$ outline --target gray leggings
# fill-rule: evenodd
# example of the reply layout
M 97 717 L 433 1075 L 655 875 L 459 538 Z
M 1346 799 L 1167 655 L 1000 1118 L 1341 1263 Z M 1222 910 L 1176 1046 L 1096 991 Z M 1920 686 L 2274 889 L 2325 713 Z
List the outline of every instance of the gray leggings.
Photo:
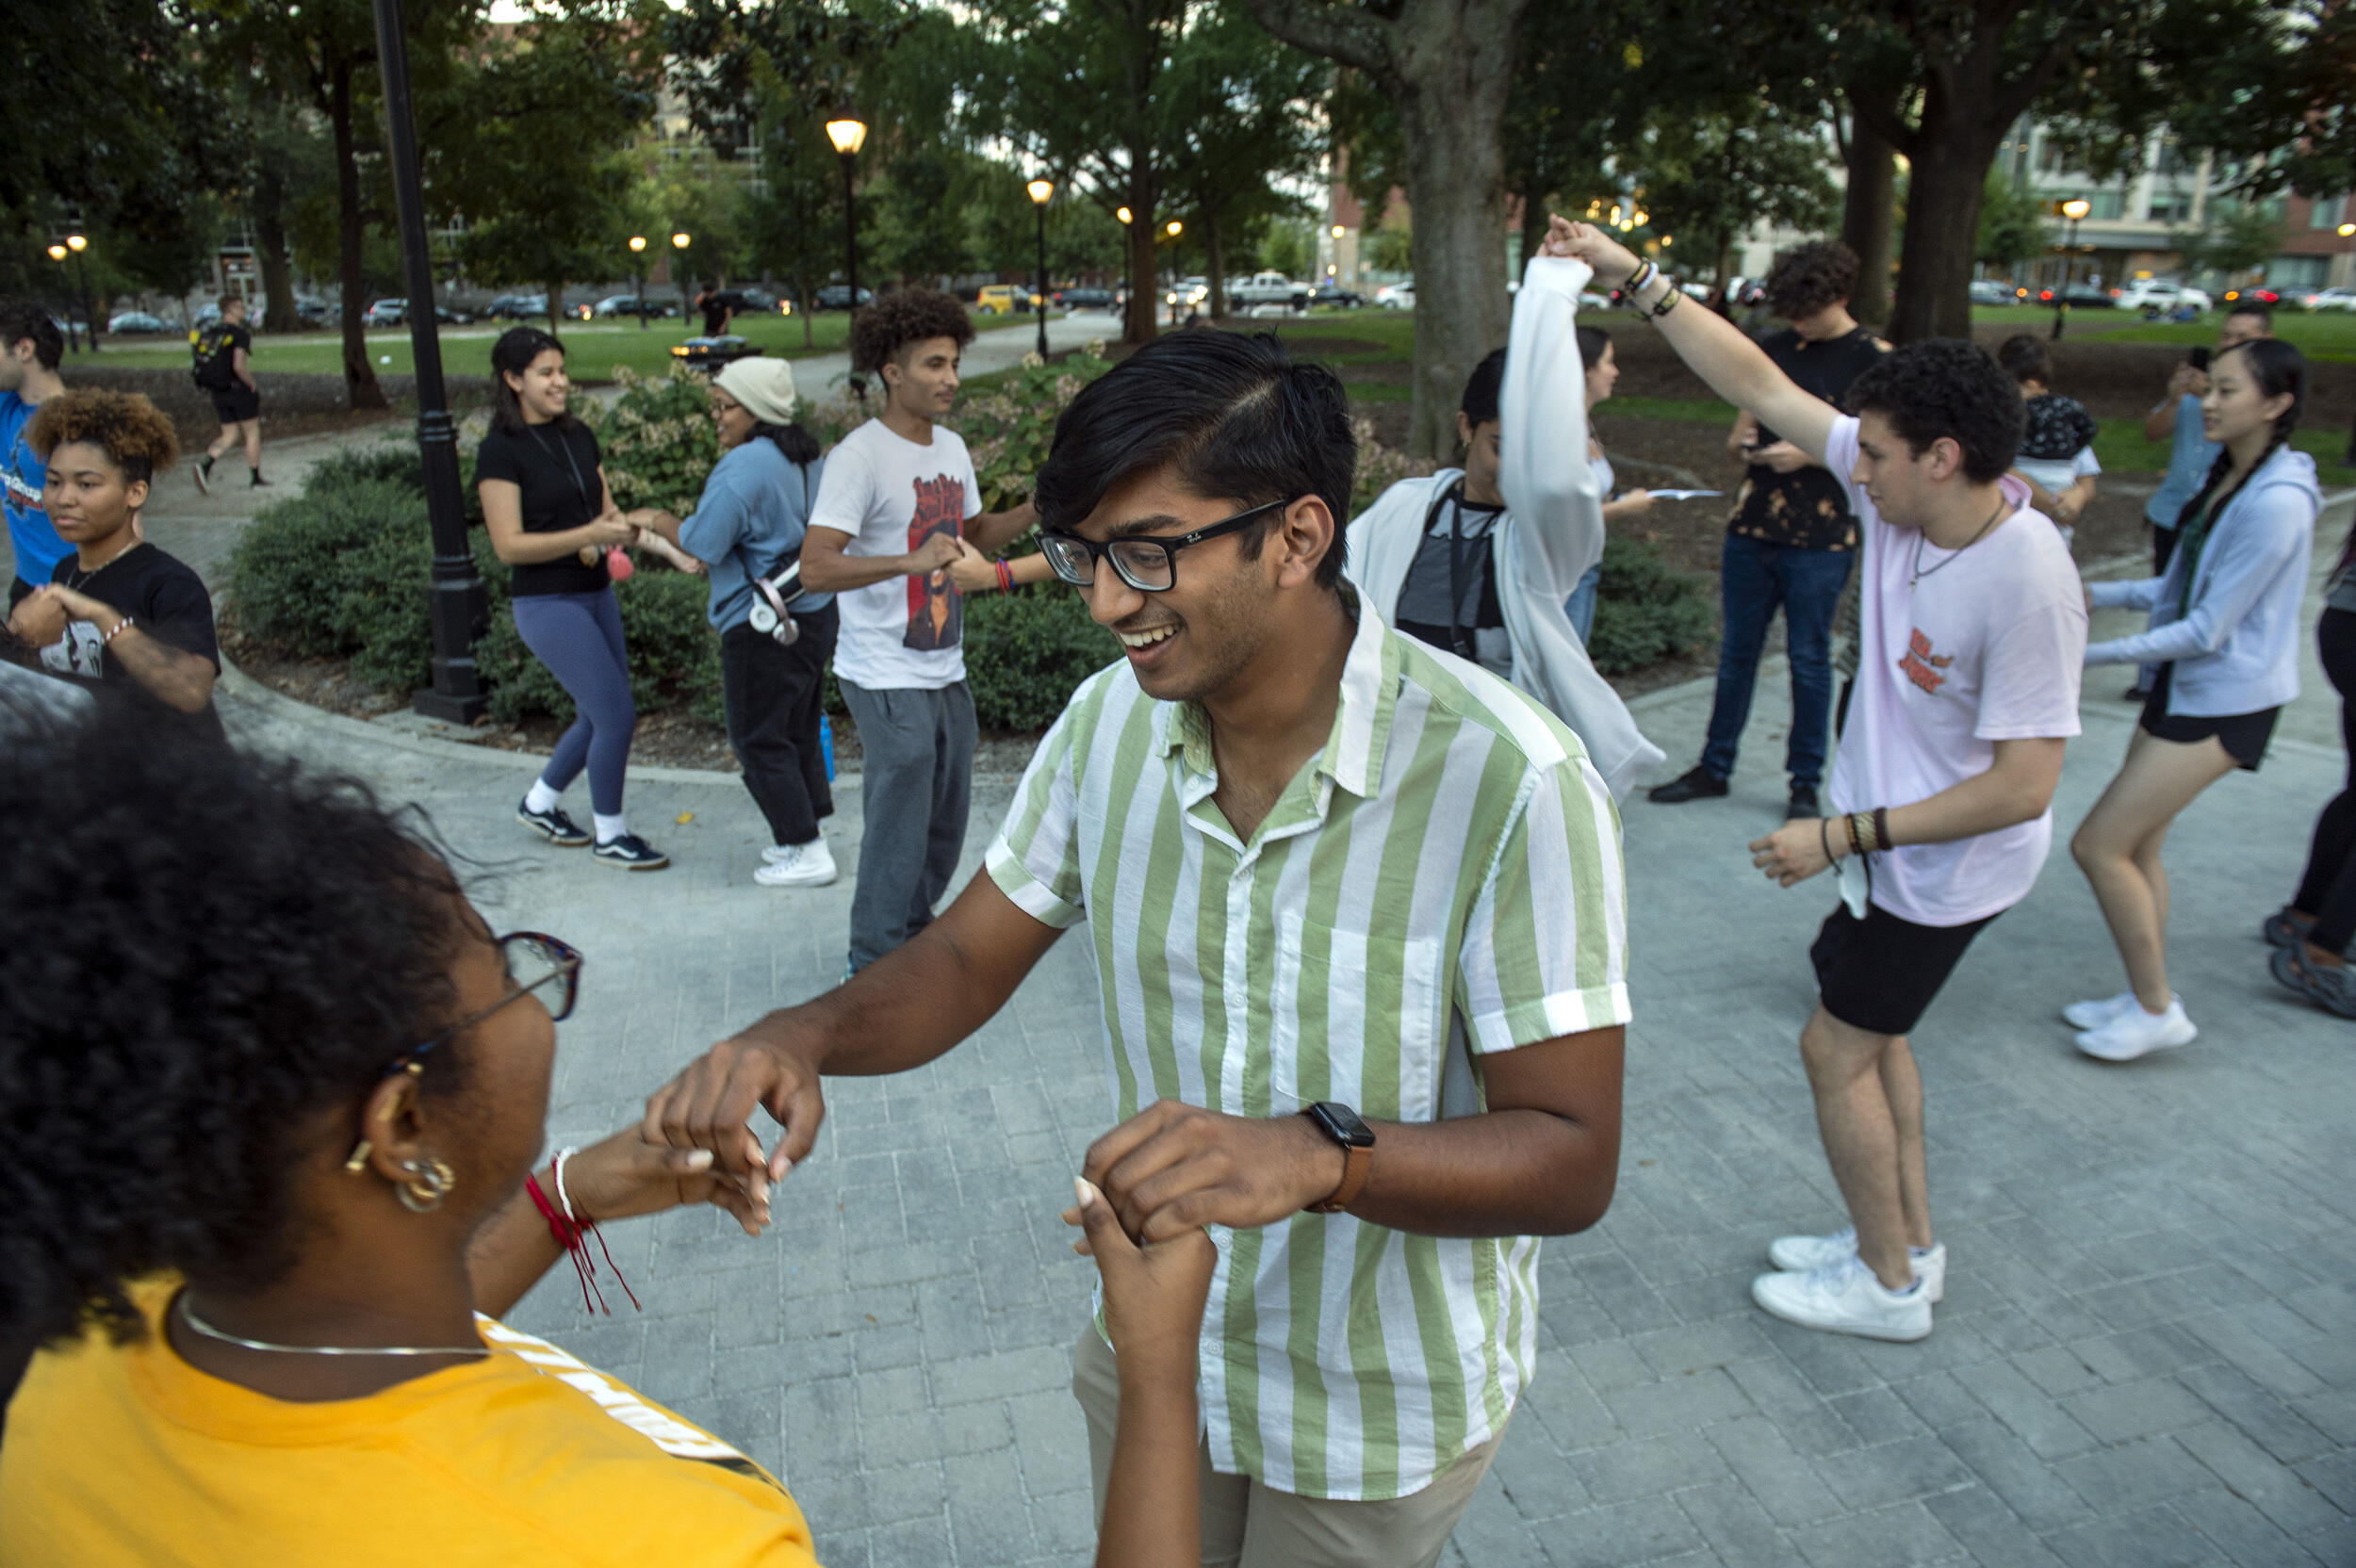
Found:
M 561 738 L 540 777 L 553 790 L 564 790 L 587 766 L 594 812 L 611 816 L 622 813 L 626 768 L 636 719 L 630 690 L 626 645 L 614 594 L 610 588 L 589 593 L 525 595 L 511 599 L 516 629 L 524 643 L 557 679 L 576 705 L 578 718 Z

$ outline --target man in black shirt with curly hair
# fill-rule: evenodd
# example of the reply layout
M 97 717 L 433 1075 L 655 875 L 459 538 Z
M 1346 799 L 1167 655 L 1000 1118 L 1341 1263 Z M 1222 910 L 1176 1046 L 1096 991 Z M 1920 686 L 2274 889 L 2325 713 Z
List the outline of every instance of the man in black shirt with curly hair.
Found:
M 1726 536 L 1722 563 L 1723 629 L 1714 704 L 1703 755 L 1697 767 L 1649 792 L 1655 803 L 1670 804 L 1727 794 L 1768 626 L 1779 605 L 1786 619 L 1793 705 L 1786 764 L 1791 784 L 1787 818 L 1814 817 L 1826 753 L 1832 689 L 1831 636 L 1834 615 L 1857 549 L 1857 524 L 1838 477 L 1746 413 L 1739 414 L 1726 444 L 1748 466 Z M 1845 245 L 1828 241 L 1804 245 L 1779 260 L 1765 285 L 1770 307 L 1791 324 L 1759 345 L 1777 368 L 1806 391 L 1840 408 L 1851 384 L 1889 350 L 1847 310 L 1859 261 Z

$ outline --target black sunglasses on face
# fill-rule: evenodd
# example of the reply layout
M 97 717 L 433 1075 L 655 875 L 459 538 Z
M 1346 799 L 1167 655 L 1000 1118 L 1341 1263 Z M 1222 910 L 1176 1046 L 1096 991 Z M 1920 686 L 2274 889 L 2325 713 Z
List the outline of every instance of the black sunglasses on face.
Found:
M 1289 499 L 1268 502 L 1186 534 L 1169 538 L 1131 537 L 1100 544 L 1073 533 L 1041 531 L 1039 548 L 1061 581 L 1083 588 L 1093 584 L 1097 558 L 1108 557 L 1121 580 L 1137 592 L 1160 593 L 1174 587 L 1174 557 L 1180 549 L 1244 529 L 1268 513 L 1290 505 Z
M 522 997 L 554 983 L 562 987 L 548 1009 L 552 1021 L 563 1021 L 575 1008 L 583 954 L 559 939 L 538 932 L 515 932 L 496 938 L 508 976 L 518 984 L 498 1002 L 458 1021 L 437 1035 L 417 1046 L 388 1066 L 385 1074 L 420 1071 L 427 1054 Z

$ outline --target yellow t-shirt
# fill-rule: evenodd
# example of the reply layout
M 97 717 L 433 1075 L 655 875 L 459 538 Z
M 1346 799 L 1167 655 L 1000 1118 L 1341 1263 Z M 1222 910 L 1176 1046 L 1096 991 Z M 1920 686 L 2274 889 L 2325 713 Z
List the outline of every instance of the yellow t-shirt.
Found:
M 170 1348 L 159 1324 L 177 1284 L 163 1281 L 134 1293 L 152 1331 L 141 1342 L 115 1348 L 101 1335 L 35 1357 L 9 1408 L 0 1460 L 0 1564 L 9 1568 L 154 1568 L 164 1563 L 237 1568 L 386 1568 L 679 1563 L 704 1568 L 815 1568 L 810 1534 L 794 1502 L 775 1479 L 733 1448 L 546 1342 L 481 1316 L 477 1328 L 495 1353 L 484 1362 L 434 1372 L 362 1398 L 317 1403 L 279 1401 L 195 1370 Z

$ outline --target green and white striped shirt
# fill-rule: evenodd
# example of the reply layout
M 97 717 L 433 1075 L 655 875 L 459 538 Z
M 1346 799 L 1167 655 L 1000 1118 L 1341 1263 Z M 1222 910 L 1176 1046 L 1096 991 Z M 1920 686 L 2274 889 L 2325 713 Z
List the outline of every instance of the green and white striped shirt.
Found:
M 1350 1104 L 1370 1120 L 1419 1122 L 1481 1113 L 1484 1102 L 1473 1057 L 1628 1021 L 1624 879 L 1614 803 L 1576 737 L 1531 698 L 1469 663 L 1393 633 L 1362 603 L 1329 744 L 1289 785 L 1249 843 L 1238 840 L 1212 797 L 1217 782 L 1209 722 L 1199 707 L 1148 698 L 1124 662 L 1082 685 L 1033 760 L 987 868 L 1001 890 L 1043 923 L 1090 922 L 1119 1119 L 1163 1097 L 1244 1117 L 1280 1117 L 1324 1099 Z M 1220 1250 L 1201 1356 L 1202 1400 L 1214 1465 L 1299 1495 L 1383 1500 L 1417 1492 L 1456 1458 L 1501 1431 L 1535 1361 L 1537 1239 L 1440 1239 L 1306 1212 L 1259 1231 L 1214 1233 Z

